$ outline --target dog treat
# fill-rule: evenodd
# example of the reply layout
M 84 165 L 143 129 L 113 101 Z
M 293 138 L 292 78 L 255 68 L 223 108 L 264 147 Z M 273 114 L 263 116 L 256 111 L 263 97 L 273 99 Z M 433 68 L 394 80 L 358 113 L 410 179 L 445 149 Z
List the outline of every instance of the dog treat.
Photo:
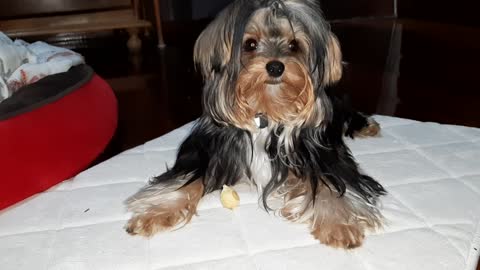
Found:
M 223 207 L 233 210 L 235 208 L 239 205 L 240 199 L 238 193 L 232 188 L 226 185 L 224 185 L 220 197 Z

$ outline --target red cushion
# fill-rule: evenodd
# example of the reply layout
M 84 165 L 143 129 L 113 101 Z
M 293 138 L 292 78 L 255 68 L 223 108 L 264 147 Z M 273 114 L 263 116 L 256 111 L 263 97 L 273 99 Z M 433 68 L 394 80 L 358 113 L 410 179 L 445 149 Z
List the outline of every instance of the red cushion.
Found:
M 117 125 L 117 102 L 112 90 L 107 83 L 96 74 L 91 79 L 80 87 L 57 100 L 41 107 L 5 120 L 0 122 L 0 209 L 7 207 L 32 195 L 46 190 L 54 185 L 74 176 L 86 168 L 104 149 L 112 137 Z

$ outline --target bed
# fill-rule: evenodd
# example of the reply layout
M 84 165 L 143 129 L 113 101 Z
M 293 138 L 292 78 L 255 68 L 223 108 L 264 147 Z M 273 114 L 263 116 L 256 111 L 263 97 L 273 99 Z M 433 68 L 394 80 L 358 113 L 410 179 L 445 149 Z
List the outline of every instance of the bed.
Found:
M 130 214 L 125 212 L 122 202 L 139 188 L 151 177 L 164 171 L 166 166 L 173 163 L 179 142 L 188 134 L 193 122 L 168 134 L 123 153 L 82 173 L 44 192 L 0 212 L 0 269 L 5 270 L 42 269 L 46 270 L 111 269 L 145 270 L 214 269 L 330 269 L 369 270 L 430 269 L 475 270 L 480 252 L 480 129 L 420 122 L 383 116 L 375 116 L 383 128 L 382 137 L 347 141 L 365 171 L 379 180 L 390 193 L 382 199 L 383 212 L 389 224 L 383 230 L 368 235 L 363 246 L 351 251 L 337 250 L 317 243 L 309 234 L 305 225 L 288 223 L 260 209 L 255 192 L 242 185 L 236 187 L 241 199 L 240 207 L 232 211 L 221 207 L 218 193 L 207 195 L 201 203 L 198 215 L 183 229 L 158 235 L 151 239 L 130 236 L 122 229 Z
M 117 124 L 117 102 L 113 91 L 106 81 L 94 73 L 93 69 L 86 65 L 78 65 L 65 72 L 47 76 L 33 83 L 21 87 L 10 97 L 0 103 L 0 210 L 12 205 L 39 192 L 44 191 L 68 178 L 74 176 L 89 166 L 104 150 L 114 134 Z

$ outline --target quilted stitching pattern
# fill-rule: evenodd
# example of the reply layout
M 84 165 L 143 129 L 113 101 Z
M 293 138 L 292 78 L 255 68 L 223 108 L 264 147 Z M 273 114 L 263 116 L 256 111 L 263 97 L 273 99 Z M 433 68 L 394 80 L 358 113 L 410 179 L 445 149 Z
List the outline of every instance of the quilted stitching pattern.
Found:
M 234 211 L 221 208 L 218 192 L 208 195 L 201 203 L 198 216 L 187 226 L 180 230 L 159 235 L 149 240 L 127 235 L 122 228 L 129 216 L 123 209 L 122 201 L 139 188 L 152 176 L 163 172 L 166 165 L 172 165 L 178 144 L 189 133 L 191 123 L 164 136 L 128 151 L 80 174 L 71 181 L 67 181 L 48 191 L 0 213 L 0 265 L 3 270 L 39 269 L 52 270 L 88 269 L 169 270 L 192 269 L 354 269 L 362 270 L 429 269 L 472 270 L 476 267 L 480 246 L 480 129 L 444 125 L 380 116 L 376 117 L 383 127 L 382 138 L 362 139 L 348 142 L 362 167 L 366 172 L 381 181 L 390 194 L 381 200 L 388 223 L 384 230 L 368 236 L 363 247 L 352 251 L 335 250 L 317 243 L 309 234 L 305 225 L 290 224 L 258 208 L 257 195 L 246 186 L 236 187 L 241 199 L 241 206 Z

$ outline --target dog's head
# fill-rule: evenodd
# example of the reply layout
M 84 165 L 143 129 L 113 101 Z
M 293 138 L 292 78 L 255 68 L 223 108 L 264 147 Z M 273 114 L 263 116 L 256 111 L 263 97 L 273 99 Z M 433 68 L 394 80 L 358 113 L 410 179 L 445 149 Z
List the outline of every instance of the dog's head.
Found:
M 203 103 L 205 112 L 219 124 L 230 125 L 245 129 L 255 129 L 254 121 L 255 115 L 262 114 L 272 123 L 294 127 L 309 125 L 319 125 L 331 114 L 330 104 L 325 95 L 324 87 L 337 82 L 341 77 L 342 71 L 341 54 L 338 42 L 325 21 L 315 0 L 238 0 L 222 11 L 219 15 L 204 31 L 197 40 L 194 51 L 194 58 L 205 80 Z

